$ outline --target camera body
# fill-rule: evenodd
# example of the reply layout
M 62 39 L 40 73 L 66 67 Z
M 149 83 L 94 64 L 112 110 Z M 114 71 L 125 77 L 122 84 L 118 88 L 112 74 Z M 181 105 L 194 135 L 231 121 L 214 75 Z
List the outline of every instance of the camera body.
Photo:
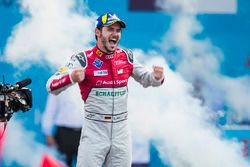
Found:
M 29 111 L 32 106 L 32 93 L 31 89 L 30 89 L 23 87 L 27 85 L 32 82 L 31 81 L 30 79 L 27 79 L 16 83 L 15 85 L 5 84 L 0 84 L 0 122 L 5 122 L 9 121 L 12 116 L 14 112 L 19 112 L 17 111 L 22 110 L 24 112 Z

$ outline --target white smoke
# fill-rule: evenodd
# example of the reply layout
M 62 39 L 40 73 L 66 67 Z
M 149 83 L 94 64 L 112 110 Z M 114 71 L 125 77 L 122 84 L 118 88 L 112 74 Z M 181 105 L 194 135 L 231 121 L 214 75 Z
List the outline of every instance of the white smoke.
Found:
M 5 60 L 20 68 L 20 63 L 23 68 L 28 68 L 31 64 L 43 62 L 59 66 L 64 65 L 65 62 L 71 55 L 89 47 L 89 44 L 94 36 L 94 20 L 95 14 L 89 11 L 86 6 L 77 4 L 77 2 L 73 0 L 61 0 L 45 1 L 39 0 L 35 1 L 31 0 L 22 0 L 21 4 L 23 12 L 23 20 L 17 24 L 12 32 L 11 36 L 8 40 L 7 45 L 4 51 Z M 81 13 L 77 11 L 81 9 Z
M 170 55 L 168 55 L 173 63 L 177 65 L 177 70 L 181 72 L 185 77 L 192 81 L 197 76 L 205 78 L 209 78 L 213 74 L 219 74 L 219 69 L 220 61 L 223 60 L 223 55 L 220 50 L 216 47 L 212 45 L 211 41 L 207 38 L 202 40 L 194 39 L 194 36 L 202 32 L 203 28 L 194 15 L 189 15 L 181 14 L 173 17 L 174 19 L 171 24 L 169 29 L 163 37 L 161 43 L 159 43 L 160 48 L 165 52 L 169 52 Z M 177 51 L 171 55 L 171 50 L 172 49 L 177 48 Z M 190 66 L 191 63 L 194 66 Z
M 187 13 L 186 10 L 191 10 L 194 6 L 187 5 L 185 1 L 170 1 L 168 0 L 166 6 L 161 5 L 162 8 L 167 10 L 170 7 L 169 2 L 173 5 L 182 6 L 180 12 L 172 14 L 173 21 L 172 22 L 169 29 L 164 36 L 159 46 L 164 53 L 169 53 L 169 60 L 173 62 L 176 66 L 177 71 L 180 72 L 185 79 L 191 82 L 193 82 L 198 78 L 202 80 L 209 85 L 217 89 L 222 93 L 221 96 L 225 100 L 221 102 L 224 103 L 228 106 L 230 111 L 240 120 L 245 119 L 250 119 L 250 107 L 247 100 L 250 98 L 249 89 L 250 76 L 243 76 L 239 78 L 231 78 L 227 76 L 220 74 L 220 62 L 224 59 L 224 55 L 218 47 L 214 46 L 209 38 L 200 39 L 196 39 L 195 36 L 201 34 L 203 29 L 201 24 L 194 13 Z M 226 3 L 233 3 L 231 2 L 224 2 L 226 7 Z M 164 1 L 158 0 L 158 4 L 159 3 Z M 238 101 L 240 96 L 242 100 Z M 171 50 L 175 50 L 174 54 Z M 211 97 L 213 95 L 208 95 Z M 211 99 L 207 99 L 208 101 Z
M 129 116 L 132 126 L 133 132 L 139 133 L 144 137 L 153 139 L 156 143 L 157 148 L 160 152 L 161 159 L 166 163 L 174 167 L 211 167 L 209 166 L 218 167 L 224 166 L 233 167 L 237 166 L 246 167 L 250 165 L 243 157 L 242 154 L 241 146 L 235 142 L 226 140 L 219 129 L 215 125 L 213 121 L 213 114 L 209 108 L 201 105 L 201 101 L 195 98 L 190 95 L 193 89 L 192 85 L 183 79 L 180 74 L 176 73 L 169 69 L 163 57 L 148 55 L 152 59 L 147 59 L 146 64 L 149 68 L 153 65 L 158 64 L 164 65 L 166 77 L 165 82 L 162 87 L 156 88 L 150 88 L 144 89 L 137 83 L 132 80 L 129 86 L 130 93 L 129 102 Z M 135 54 L 140 54 L 141 52 L 136 51 Z M 147 53 L 143 53 L 143 55 L 147 55 Z
M 220 133 L 210 124 L 206 123 L 206 111 L 189 98 L 188 91 L 182 87 L 176 88 L 176 75 L 168 76 L 172 71 L 168 71 L 167 76 L 169 82 L 166 83 L 166 88 L 165 93 L 162 89 L 160 92 L 164 92 L 165 96 L 161 96 L 165 103 L 161 105 L 162 111 L 159 118 L 155 118 L 150 114 L 150 119 L 154 119 L 154 123 L 158 121 L 159 125 L 154 127 L 167 127 L 152 132 L 159 132 L 155 136 L 162 159 L 175 167 L 184 167 L 188 166 L 197 167 L 202 166 L 207 167 L 212 166 L 216 167 L 223 166 L 250 166 L 242 157 L 240 148 L 236 143 L 230 142 L 222 138 Z M 159 45 L 163 53 L 167 53 L 170 61 L 176 65 L 176 69 L 187 81 L 194 82 L 197 78 L 203 80 L 204 82 L 218 90 L 225 103 L 230 109 L 240 120 L 244 118 L 250 119 L 250 108 L 247 101 L 250 99 L 249 84 L 250 80 L 248 75 L 238 78 L 231 78 L 220 74 L 220 63 L 223 59 L 223 53 L 207 38 L 200 40 L 193 37 L 202 32 L 203 27 L 196 17 L 194 6 L 190 4 L 196 2 L 194 1 L 172 1 L 164 1 L 158 0 L 158 4 L 167 11 L 175 11 L 171 14 L 173 19 L 169 29 L 166 33 Z M 210 101 L 217 96 L 208 91 L 208 95 L 205 100 Z M 143 110 L 147 111 L 151 107 L 144 102 Z M 183 91 L 180 96 L 174 96 L 179 94 L 173 90 Z M 139 93 L 145 98 L 144 91 Z M 197 117 L 197 113 L 203 115 L 202 117 Z M 158 96 L 154 90 L 153 92 L 157 98 Z M 182 79 L 177 82 L 184 82 Z M 152 128 L 153 125 L 147 125 Z M 167 92 L 170 88 L 171 92 Z
M 5 49 L 0 61 L 8 62 L 20 70 L 24 70 L 35 64 L 38 64 L 47 67 L 56 68 L 65 64 L 72 54 L 76 53 L 90 47 L 90 43 L 94 40 L 94 24 L 96 16 L 93 12 L 91 12 L 85 4 L 72 0 L 59 0 L 47 1 L 39 0 L 35 1 L 29 0 L 22 0 L 20 3 L 23 16 L 22 21 L 15 26 L 9 38 Z M 51 149 L 36 141 L 36 133 L 28 130 L 24 128 L 23 124 L 12 118 L 8 125 L 4 145 L 3 158 L 5 163 L 9 166 L 16 163 L 20 164 L 22 166 L 32 167 L 40 165 L 44 153 L 56 156 L 54 151 L 51 154 Z M 71 94 L 72 99 L 79 97 Z M 39 86 L 44 87 L 45 85 Z
M 250 108 L 249 104 L 250 92 L 250 86 L 249 88 L 250 82 L 250 77 L 248 76 L 243 76 L 235 78 L 228 77 L 226 76 L 221 76 L 220 74 L 220 77 L 215 79 L 214 83 L 222 90 L 225 97 L 225 100 L 228 106 L 231 111 L 232 116 L 231 116 L 234 121 L 239 122 L 243 120 L 250 120 Z
M 35 132 L 31 131 L 28 131 L 28 130 L 24 128 L 23 122 L 20 121 L 14 118 L 12 118 L 9 122 L 6 130 L 5 133 L 6 136 L 4 142 L 4 147 L 3 154 L 5 163 L 7 166 L 11 166 L 16 163 L 23 166 L 29 167 L 40 166 L 42 161 L 42 158 L 44 154 L 54 154 L 56 153 L 52 150 L 48 150 L 48 148 L 41 144 L 37 142 L 36 141 L 36 136 Z

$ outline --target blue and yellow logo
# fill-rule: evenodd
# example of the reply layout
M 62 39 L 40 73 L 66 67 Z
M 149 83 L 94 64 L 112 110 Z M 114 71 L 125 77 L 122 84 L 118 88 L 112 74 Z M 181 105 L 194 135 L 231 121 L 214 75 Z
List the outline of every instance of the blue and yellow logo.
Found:
M 61 68 L 56 72 L 60 73 L 64 73 L 68 71 L 68 68 L 64 67 Z
M 107 20 L 108 15 L 106 14 L 102 16 L 102 24 L 104 24 L 108 21 Z

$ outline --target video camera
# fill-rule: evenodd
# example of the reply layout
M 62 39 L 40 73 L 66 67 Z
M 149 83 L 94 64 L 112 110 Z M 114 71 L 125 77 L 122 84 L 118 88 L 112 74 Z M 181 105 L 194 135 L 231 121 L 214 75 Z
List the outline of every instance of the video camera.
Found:
M 24 112 L 28 111 L 32 106 L 32 91 L 29 89 L 24 87 L 31 83 L 31 79 L 25 79 L 16 83 L 15 85 L 7 84 L 4 83 L 4 77 L 3 79 L 3 84 L 0 84 L 0 122 L 5 122 L 9 121 L 12 116 L 13 113 L 18 111 L 21 110 Z

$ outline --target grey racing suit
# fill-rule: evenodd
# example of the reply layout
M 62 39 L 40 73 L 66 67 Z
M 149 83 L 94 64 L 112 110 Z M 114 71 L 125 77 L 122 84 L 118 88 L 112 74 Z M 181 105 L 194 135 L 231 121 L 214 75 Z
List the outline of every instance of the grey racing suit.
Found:
M 152 73 L 138 63 L 134 62 L 132 51 L 118 48 L 111 56 L 104 53 L 96 46 L 91 49 L 72 56 L 66 66 L 58 70 L 47 82 L 47 90 L 52 93 L 57 94 L 74 84 L 71 78 L 71 73 L 74 68 L 82 67 L 85 68 L 85 78 L 82 82 L 78 83 L 82 97 L 85 103 L 85 121 L 81 136 L 80 143 L 78 150 L 77 165 L 79 167 L 101 167 L 104 162 L 105 167 L 131 167 L 131 144 L 130 129 L 128 123 L 127 101 L 128 95 L 128 90 L 127 86 L 129 77 L 132 76 L 137 81 L 145 87 L 152 86 L 159 86 L 163 83 L 164 77 L 159 80 L 155 80 Z

